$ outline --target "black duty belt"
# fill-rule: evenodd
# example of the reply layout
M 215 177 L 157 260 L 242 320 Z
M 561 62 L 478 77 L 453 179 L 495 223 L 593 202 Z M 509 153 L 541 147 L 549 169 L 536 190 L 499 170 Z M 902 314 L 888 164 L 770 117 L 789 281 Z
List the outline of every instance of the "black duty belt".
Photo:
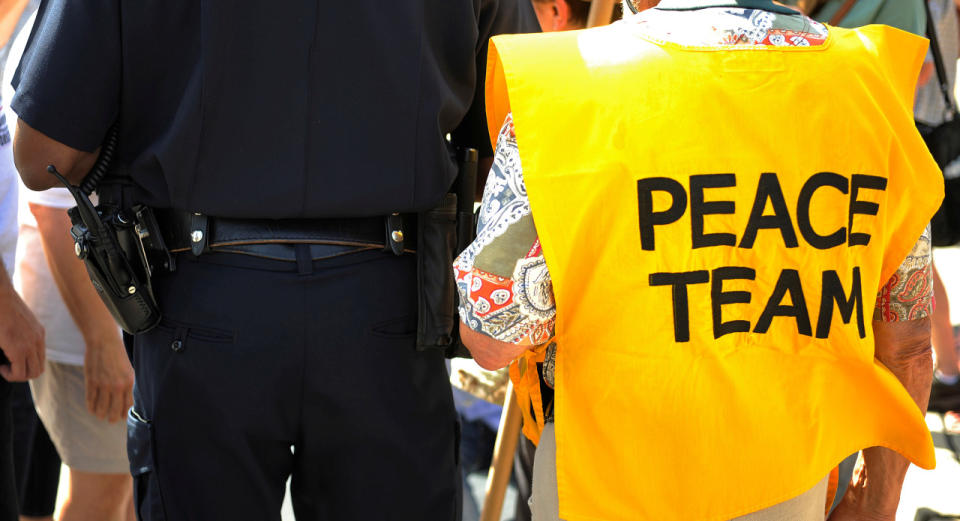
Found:
M 196 255 L 216 249 L 225 249 L 238 246 L 288 244 L 320 244 L 353 247 L 378 248 L 397 254 L 416 251 L 416 223 L 414 214 L 393 214 L 386 217 L 318 219 L 246 219 L 214 217 L 196 213 L 171 210 L 156 210 L 157 220 L 168 249 L 173 253 L 191 252 Z

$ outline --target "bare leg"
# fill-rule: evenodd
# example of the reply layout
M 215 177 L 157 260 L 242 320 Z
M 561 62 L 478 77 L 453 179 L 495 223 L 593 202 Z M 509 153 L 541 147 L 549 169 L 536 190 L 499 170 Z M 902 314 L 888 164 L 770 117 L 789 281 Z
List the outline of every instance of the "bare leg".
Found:
M 960 362 L 957 355 L 956 344 L 950 319 L 949 306 L 945 289 L 935 265 L 933 269 L 934 286 L 935 308 L 932 318 L 932 344 L 936 359 L 936 367 L 940 374 L 949 377 L 960 374 Z
M 23 516 L 19 516 L 19 521 L 53 521 L 53 517 L 51 516 L 45 517 Z
M 83 472 L 70 469 L 68 494 L 59 517 L 58 521 L 127 521 L 132 507 L 132 477 L 126 474 L 107 474 Z

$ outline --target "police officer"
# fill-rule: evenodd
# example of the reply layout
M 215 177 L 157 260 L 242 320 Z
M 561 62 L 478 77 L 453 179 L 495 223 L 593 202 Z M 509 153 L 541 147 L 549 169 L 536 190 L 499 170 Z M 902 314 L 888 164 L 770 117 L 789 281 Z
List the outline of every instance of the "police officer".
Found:
M 144 204 L 155 209 L 176 270 L 155 272 L 152 285 L 164 317 L 158 326 L 128 340 L 137 380 L 128 426 L 138 514 L 144 520 L 278 519 L 286 478 L 292 475 L 292 503 L 298 519 L 361 520 L 446 520 L 460 517 L 457 426 L 441 351 L 414 350 L 417 317 L 415 213 L 437 206 L 457 174 L 447 135 L 458 145 L 480 146 L 488 140 L 480 98 L 487 37 L 496 33 L 535 30 L 536 20 L 527 0 L 456 0 L 385 3 L 368 0 L 352 2 L 194 1 L 135 2 L 50 0 L 43 5 L 17 76 L 13 107 L 20 117 L 15 153 L 24 183 L 37 190 L 56 183 L 44 169 L 51 163 L 75 184 L 89 171 L 111 126 L 119 125 L 119 146 L 100 196 L 125 209 Z

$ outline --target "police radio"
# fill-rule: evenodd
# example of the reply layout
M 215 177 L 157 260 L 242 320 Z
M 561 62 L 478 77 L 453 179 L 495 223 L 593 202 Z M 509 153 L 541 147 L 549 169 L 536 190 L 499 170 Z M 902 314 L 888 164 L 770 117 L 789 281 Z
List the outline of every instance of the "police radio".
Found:
M 95 207 L 89 197 L 106 174 L 114 155 L 117 143 L 118 130 L 116 124 L 109 132 L 96 163 L 78 187 L 74 186 L 58 172 L 53 164 L 46 169 L 65 186 L 76 201 L 77 206 L 67 211 L 72 223 L 70 232 L 74 240 L 76 256 L 84 262 L 92 283 L 107 308 L 124 331 L 133 334 L 149 331 L 160 322 L 161 314 L 150 281 L 154 268 L 161 267 L 172 270 L 174 266 L 172 256 L 166 251 L 152 211 L 148 207 L 138 206 L 128 210 L 102 205 Z

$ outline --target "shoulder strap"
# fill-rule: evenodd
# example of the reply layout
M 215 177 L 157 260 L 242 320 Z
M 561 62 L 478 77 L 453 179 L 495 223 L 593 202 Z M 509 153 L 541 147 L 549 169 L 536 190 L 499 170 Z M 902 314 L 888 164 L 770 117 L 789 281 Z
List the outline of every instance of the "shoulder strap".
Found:
M 853 7 L 857 0 L 846 0 L 846 1 L 830 20 L 828 24 L 832 26 L 835 26 L 840 23 Z
M 957 115 L 957 109 L 949 91 L 949 83 L 944 62 L 939 45 L 936 32 L 936 25 L 931 14 L 927 0 L 921 0 L 924 6 L 927 18 L 926 35 L 930 42 L 930 50 L 933 56 L 938 81 L 945 103 L 946 111 L 950 114 Z

